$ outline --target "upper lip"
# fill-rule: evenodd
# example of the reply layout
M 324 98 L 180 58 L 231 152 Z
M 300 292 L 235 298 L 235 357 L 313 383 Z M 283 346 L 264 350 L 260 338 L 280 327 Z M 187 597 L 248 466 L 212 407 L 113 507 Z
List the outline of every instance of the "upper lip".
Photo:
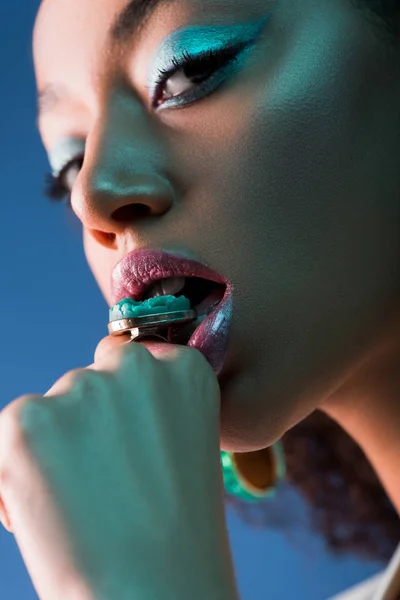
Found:
M 154 281 L 165 278 L 178 277 L 197 277 L 210 280 L 229 287 L 228 281 L 221 275 L 197 261 L 175 254 L 158 250 L 139 249 L 129 253 L 114 267 L 111 278 L 112 301 L 114 305 L 126 298 L 132 298 L 136 301 L 140 300 L 142 294 Z

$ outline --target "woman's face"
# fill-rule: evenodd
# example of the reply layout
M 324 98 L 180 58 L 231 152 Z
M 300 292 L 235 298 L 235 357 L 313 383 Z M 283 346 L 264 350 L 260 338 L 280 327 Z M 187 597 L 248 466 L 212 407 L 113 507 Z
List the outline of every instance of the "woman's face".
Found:
M 321 404 L 348 377 L 386 322 L 398 312 L 399 291 L 400 135 L 399 50 L 390 51 L 389 36 L 349 0 L 163 0 L 139 33 L 128 32 L 114 47 L 108 43 L 108 31 L 128 0 L 44 0 L 40 9 L 33 39 L 38 89 L 57 85 L 41 102 L 40 132 L 52 165 L 57 168 L 76 156 L 81 170 L 71 170 L 72 208 L 82 223 L 86 258 L 105 298 L 111 307 L 110 276 L 113 268 L 128 252 L 142 247 L 180 253 L 210 266 L 231 281 L 235 289 L 229 348 L 222 379 L 221 449 L 249 451 L 268 446 Z M 195 80 L 188 70 L 170 78 L 154 105 L 153 91 L 157 70 L 171 67 L 171 57 L 226 45 L 232 41 L 248 44 L 237 51 L 237 61 Z M 140 180 L 167 182 L 174 193 L 137 197 L 128 191 Z M 135 203 L 148 203 L 147 216 L 126 208 Z M 185 106 L 175 98 L 193 92 L 192 99 Z

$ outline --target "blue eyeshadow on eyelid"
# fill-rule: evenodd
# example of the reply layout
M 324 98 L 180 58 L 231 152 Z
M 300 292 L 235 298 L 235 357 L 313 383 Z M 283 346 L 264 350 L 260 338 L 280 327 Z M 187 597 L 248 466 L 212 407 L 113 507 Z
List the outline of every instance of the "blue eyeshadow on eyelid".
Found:
M 242 24 L 217 26 L 195 26 L 177 30 L 167 37 L 163 41 L 156 51 L 155 55 L 151 61 L 147 84 L 151 94 L 155 92 L 155 82 L 160 68 L 167 70 L 173 67 L 172 59 L 177 56 L 181 56 L 184 50 L 190 54 L 196 55 L 205 50 L 211 49 L 218 50 L 232 44 L 248 41 L 259 36 L 271 14 L 269 13 L 260 19 Z
M 215 50 L 221 49 L 229 45 L 256 39 L 262 32 L 266 23 L 271 16 L 271 12 L 259 19 L 241 24 L 217 26 L 195 26 L 177 30 L 165 38 L 157 50 L 151 62 L 147 84 L 152 95 L 154 93 L 155 83 L 160 67 L 167 70 L 173 67 L 172 58 L 181 55 L 183 51 L 194 55 L 211 48 Z M 48 158 L 53 174 L 57 176 L 65 164 L 71 159 L 85 151 L 85 140 L 66 138 L 55 143 L 48 153 Z
M 48 159 L 54 176 L 57 176 L 67 162 L 77 155 L 84 153 L 85 146 L 85 142 L 82 140 L 70 138 L 64 138 L 55 143 L 48 153 Z

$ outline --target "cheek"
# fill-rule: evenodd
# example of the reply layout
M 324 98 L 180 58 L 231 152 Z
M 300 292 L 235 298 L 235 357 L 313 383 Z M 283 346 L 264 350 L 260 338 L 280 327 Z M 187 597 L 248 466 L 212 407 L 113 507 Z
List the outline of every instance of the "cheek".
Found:
M 89 266 L 98 285 L 106 301 L 110 307 L 112 305 L 110 280 L 113 267 L 114 267 L 117 261 L 117 257 L 114 258 L 110 250 L 103 247 L 97 242 L 84 230 L 83 233 L 83 243 L 85 255 Z
M 217 200 L 220 213 L 216 222 L 224 222 L 231 278 L 236 284 L 234 315 L 235 347 L 229 351 L 239 373 L 225 390 L 226 401 L 223 406 L 221 437 L 224 450 L 249 451 L 262 447 L 312 412 L 358 361 L 362 351 L 370 345 L 385 322 L 386 315 L 393 314 L 398 303 L 399 277 L 395 282 L 393 274 L 399 273 L 398 206 L 391 191 L 398 181 L 394 167 L 389 168 L 384 157 L 395 155 L 396 144 L 391 137 L 382 135 L 387 129 L 386 112 L 366 92 L 364 69 L 368 57 L 340 50 L 336 63 L 327 48 L 319 48 L 303 43 L 303 54 L 288 57 L 280 76 L 264 80 L 241 105 L 240 119 L 235 121 L 236 112 L 228 112 L 236 143 L 230 145 L 228 136 L 218 135 L 224 142 L 220 155 L 212 158 L 219 168 L 207 180 Z M 394 185 L 385 187 L 382 173 L 388 173 L 387 180 Z M 364 118 L 359 118 L 357 106 L 364 106 Z M 376 120 L 383 126 L 371 127 Z M 354 57 L 346 67 L 347 56 Z M 243 127 L 243 114 L 247 120 Z

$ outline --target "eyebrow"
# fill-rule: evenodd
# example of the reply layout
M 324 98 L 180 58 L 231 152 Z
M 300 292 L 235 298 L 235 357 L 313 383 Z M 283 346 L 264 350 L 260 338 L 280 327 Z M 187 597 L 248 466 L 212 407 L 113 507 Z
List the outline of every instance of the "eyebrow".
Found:
M 177 0 L 130 0 L 126 6 L 118 13 L 109 30 L 107 36 L 107 44 L 112 47 L 125 43 L 129 39 L 139 34 L 148 21 L 154 14 L 157 8 L 162 4 L 172 4 Z M 38 94 L 37 99 L 37 122 L 44 113 L 49 112 L 67 95 L 64 86 L 60 83 L 50 83 L 43 88 Z
M 108 36 L 109 42 L 113 45 L 124 43 L 126 39 L 138 35 L 143 27 L 161 4 L 171 4 L 175 0 L 130 0 L 126 7 L 123 8 L 114 21 L 112 25 Z

